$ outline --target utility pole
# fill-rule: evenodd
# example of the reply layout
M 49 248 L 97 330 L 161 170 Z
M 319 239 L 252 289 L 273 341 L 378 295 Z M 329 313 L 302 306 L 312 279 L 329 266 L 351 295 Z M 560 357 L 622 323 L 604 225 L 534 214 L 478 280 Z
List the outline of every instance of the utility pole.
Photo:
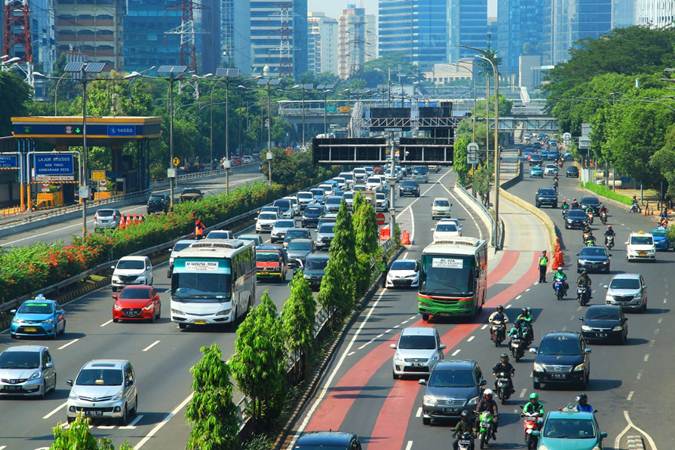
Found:
M 268 164 L 268 184 L 271 185 L 272 183 L 271 168 L 271 162 L 273 157 L 272 153 L 271 130 L 272 125 L 271 118 L 271 86 L 275 86 L 280 84 L 281 80 L 278 78 L 271 79 L 262 77 L 258 79 L 258 85 L 262 86 L 266 86 L 267 92 L 267 131 L 268 135 L 267 144 L 267 152 L 266 157 Z

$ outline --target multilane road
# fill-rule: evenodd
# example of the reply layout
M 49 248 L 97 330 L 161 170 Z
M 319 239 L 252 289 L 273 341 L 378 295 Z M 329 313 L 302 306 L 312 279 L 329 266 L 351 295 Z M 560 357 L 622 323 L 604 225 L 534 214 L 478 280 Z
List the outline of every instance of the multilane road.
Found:
M 104 423 L 95 425 L 91 431 L 98 437 L 111 437 L 117 446 L 126 440 L 138 449 L 182 449 L 190 432 L 185 422 L 184 411 L 190 397 L 192 380 L 188 369 L 200 358 L 199 348 L 217 342 L 227 359 L 232 355 L 235 334 L 232 329 L 180 331 L 169 320 L 169 302 L 166 264 L 155 266 L 155 286 L 161 291 L 162 319 L 156 323 L 111 323 L 112 296 L 109 288 L 100 289 L 66 306 L 67 334 L 55 341 L 32 340 L 12 341 L 6 333 L 0 334 L 0 351 L 12 345 L 35 343 L 48 346 L 53 357 L 58 375 L 58 389 L 45 400 L 3 399 L 0 411 L 0 450 L 30 450 L 50 446 L 53 426 L 65 421 L 65 404 L 69 390 L 66 381 L 75 377 L 80 367 L 89 360 L 101 358 L 118 358 L 130 360 L 135 367 L 139 393 L 139 412 L 127 427 Z M 403 229 L 408 229 L 417 236 L 430 235 L 431 221 L 417 222 L 414 229 L 410 217 L 428 217 L 432 196 L 449 196 L 445 189 L 436 184 L 429 184 L 422 187 L 426 193 L 418 199 L 408 197 L 397 201 L 397 207 L 405 208 L 399 215 Z M 258 283 L 257 298 L 267 289 L 280 310 L 288 294 L 288 284 Z M 468 234 L 477 234 L 476 225 L 466 212 L 452 200 Z M 446 173 L 432 176 L 435 180 L 442 176 L 446 187 L 452 176 Z

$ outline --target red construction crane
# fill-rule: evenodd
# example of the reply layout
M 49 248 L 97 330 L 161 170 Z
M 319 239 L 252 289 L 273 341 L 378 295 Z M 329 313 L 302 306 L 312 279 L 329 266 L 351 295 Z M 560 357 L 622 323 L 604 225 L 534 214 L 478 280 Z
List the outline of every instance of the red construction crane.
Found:
M 33 60 L 30 24 L 30 10 L 28 0 L 4 0 L 3 29 L 3 37 L 2 54 L 12 57 L 19 57 L 28 64 L 32 64 Z M 17 52 L 17 45 L 23 46 L 23 53 Z

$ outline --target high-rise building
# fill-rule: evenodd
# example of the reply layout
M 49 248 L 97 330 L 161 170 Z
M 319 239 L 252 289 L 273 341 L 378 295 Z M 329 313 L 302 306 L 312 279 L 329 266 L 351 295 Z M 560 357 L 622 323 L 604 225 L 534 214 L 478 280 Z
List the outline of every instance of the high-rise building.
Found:
M 489 35 L 488 20 L 488 10 L 487 0 L 448 0 L 449 8 L 448 18 L 449 26 L 449 38 L 448 59 L 452 62 L 456 62 L 461 58 L 470 57 L 476 54 L 475 50 L 464 48 L 462 46 L 467 46 L 480 49 L 487 49 L 497 38 Z
M 675 27 L 675 1 L 671 0 L 637 0 L 636 13 L 636 20 L 638 25 L 647 26 L 651 28 L 671 28 Z
M 377 23 L 377 17 L 373 14 L 366 14 L 366 21 L 365 44 L 365 61 L 367 62 L 378 58 L 378 46 Z
M 421 70 L 425 70 L 437 63 L 443 63 L 447 61 L 449 51 L 448 44 L 448 3 L 453 0 L 379 0 L 378 15 L 378 31 L 377 36 L 379 57 L 398 56 L 404 60 L 418 66 Z M 487 11 L 483 20 L 487 23 Z M 475 0 L 462 0 L 468 3 Z M 476 0 L 480 3 L 488 0 Z
M 31 50 L 33 66 L 34 70 L 47 75 L 51 74 L 56 60 L 56 47 L 54 30 L 55 24 L 53 0 L 29 0 L 28 4 Z M 15 36 L 19 33 L 23 33 L 23 26 L 17 27 L 10 24 L 11 30 L 9 29 L 10 45 L 7 51 L 8 56 L 24 59 L 26 54 L 22 36 Z M 0 43 L 3 43 L 4 20 L 2 20 L 6 3 L 3 0 L 0 4 Z M 15 6 L 20 7 L 22 2 L 18 2 Z M 12 14 L 15 18 L 18 12 Z M 2 51 L 2 45 L 0 44 L 0 51 Z M 15 9 L 10 5 L 10 9 Z
M 180 37 L 175 34 L 169 34 L 168 32 L 180 26 L 182 13 L 181 8 L 181 0 L 127 0 L 127 13 L 124 19 L 124 68 L 129 71 L 135 70 L 140 71 L 155 66 L 180 64 Z
M 248 74 L 251 70 L 251 33 L 250 0 L 214 0 L 220 2 L 220 22 L 218 28 L 221 37 L 218 49 L 221 57 L 220 60 L 223 67 L 233 67 L 239 69 L 239 73 Z M 205 70 L 206 73 L 211 70 Z
M 343 10 L 338 19 L 339 28 L 338 33 L 338 74 L 341 79 L 346 79 L 362 68 L 366 58 L 366 17 L 364 8 L 358 8 L 354 5 L 350 4 Z
M 542 40 L 544 25 L 541 0 L 499 0 L 497 14 L 497 37 L 496 41 L 499 55 L 502 60 L 500 72 L 507 75 L 517 74 L 519 70 L 519 56 L 524 55 L 541 55 L 544 49 Z
M 322 12 L 310 12 L 308 18 L 308 70 L 316 74 L 323 73 L 329 73 L 338 74 L 338 23 L 336 19 L 328 17 Z
M 613 0 L 612 5 L 612 22 L 611 29 L 620 28 L 632 26 L 636 24 L 636 6 L 637 0 Z
M 106 63 L 106 69 L 115 69 L 120 70 L 124 67 L 123 40 L 122 33 L 126 4 L 133 0 L 54 0 L 55 26 L 55 35 L 57 55 L 79 55 L 87 61 Z
M 292 76 L 297 78 L 307 70 L 307 0 L 250 0 L 250 12 L 251 22 L 250 33 L 252 68 L 253 73 L 262 74 L 265 67 L 272 76 Z

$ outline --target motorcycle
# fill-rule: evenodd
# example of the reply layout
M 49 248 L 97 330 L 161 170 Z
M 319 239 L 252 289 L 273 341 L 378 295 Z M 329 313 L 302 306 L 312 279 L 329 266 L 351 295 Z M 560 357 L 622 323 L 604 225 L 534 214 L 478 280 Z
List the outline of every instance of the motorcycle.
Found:
M 479 431 L 478 436 L 481 450 L 487 448 L 489 444 L 489 441 L 492 437 L 494 426 L 494 417 L 490 411 L 484 411 L 480 413 L 479 420 Z
M 565 208 L 567 207 L 562 207 L 561 214 L 563 218 L 565 218 L 568 210 L 569 210 L 569 207 Z
M 610 235 L 607 235 L 605 238 L 605 245 L 609 251 L 610 250 L 614 247 L 614 236 Z
M 457 446 L 458 450 L 474 450 L 474 436 L 469 432 L 464 432 L 457 440 Z
M 525 344 L 524 340 L 519 337 L 512 337 L 509 345 L 511 350 L 512 355 L 515 361 L 517 362 L 523 357 L 525 349 Z
M 525 438 L 525 442 L 528 450 L 536 450 L 538 442 L 539 431 L 541 427 L 542 421 L 538 413 L 529 414 L 523 413 L 520 416 L 524 418 L 523 423 Z
M 632 203 L 630 210 L 630 213 L 640 213 L 641 211 L 641 210 L 640 206 L 636 203 Z
M 506 331 L 506 324 L 501 321 L 492 321 L 490 329 L 490 336 L 496 347 L 500 346 L 505 339 Z
M 565 296 L 565 285 L 564 281 L 560 280 L 555 280 L 553 284 L 553 289 L 556 295 L 557 300 L 563 300 Z
M 496 389 L 498 397 L 503 405 L 506 403 L 512 393 L 512 382 L 510 376 L 505 372 L 500 372 L 496 374 Z
M 606 211 L 602 211 L 600 214 L 600 218 L 603 225 L 606 225 L 608 216 Z
M 589 212 L 587 213 L 588 223 L 592 225 L 593 223 L 594 218 L 594 214 L 591 212 Z
M 589 287 L 585 286 L 578 286 L 577 291 L 577 299 L 579 303 L 580 306 L 585 306 L 589 301 L 591 297 L 591 291 Z

